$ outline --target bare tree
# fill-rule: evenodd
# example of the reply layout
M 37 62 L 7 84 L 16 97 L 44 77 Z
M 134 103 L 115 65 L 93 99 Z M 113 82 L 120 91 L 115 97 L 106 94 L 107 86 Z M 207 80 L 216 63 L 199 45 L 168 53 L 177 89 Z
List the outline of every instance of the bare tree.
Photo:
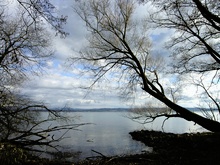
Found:
M 190 121 L 192 121 L 211 131 L 216 132 L 220 132 L 220 123 L 198 115 L 181 106 L 176 103 L 164 87 L 166 86 L 161 82 L 162 69 L 160 67 L 165 65 L 159 62 L 159 56 L 152 56 L 150 48 L 150 42 L 147 35 L 146 26 L 146 21 L 142 20 L 138 21 L 134 14 L 135 2 L 131 0 L 121 0 L 114 2 L 107 0 L 103 0 L 101 4 L 98 0 L 93 0 L 88 2 L 82 1 L 76 9 L 76 11 L 81 18 L 86 24 L 86 26 L 91 35 L 90 35 L 88 40 L 89 44 L 80 54 L 79 56 L 72 59 L 85 64 L 87 69 L 94 72 L 95 82 L 111 71 L 117 72 L 117 74 L 111 76 L 119 75 L 119 79 L 123 77 L 127 82 L 127 86 L 132 88 L 136 86 L 140 87 L 144 91 L 157 99 L 176 112 L 174 114 L 163 114 L 167 117 L 180 117 Z M 214 54 L 212 58 L 214 59 Z
M 162 1 L 152 1 L 154 5 L 158 6 L 158 11 L 151 15 L 151 21 L 155 23 L 157 27 L 162 28 L 166 28 L 175 29 L 176 31 L 175 35 L 172 40 L 167 47 L 172 48 L 173 56 L 177 62 L 174 63 L 174 67 L 176 68 L 176 72 L 182 73 L 185 72 L 198 72 L 213 71 L 219 70 L 220 65 L 219 43 L 218 39 L 219 39 L 220 32 L 219 9 L 218 11 L 219 1 L 207 1 L 204 3 L 198 0 L 181 1 L 175 0 L 166 1 L 160 0 Z
M 64 37 L 69 34 L 63 29 L 63 25 L 65 24 L 67 20 L 67 16 L 61 15 L 60 17 L 59 14 L 57 12 L 56 8 L 50 0 L 17 0 L 18 4 L 26 11 L 25 14 L 36 24 L 37 24 L 43 20 L 50 24 L 57 33 L 58 34 L 62 37 Z
M 12 100 L 12 93 L 10 93 L 10 97 L 6 97 L 5 99 L 11 106 L 0 106 L 0 124 L 1 128 L 0 138 L 1 145 L 5 147 L 8 145 L 13 145 L 20 148 L 30 151 L 44 152 L 48 152 L 51 150 L 45 150 L 44 147 L 46 146 L 58 150 L 58 142 L 65 138 L 65 134 L 70 130 L 76 130 L 80 126 L 85 124 L 75 124 L 74 118 L 70 118 L 66 117 L 60 112 L 52 111 L 42 104 L 35 104 L 31 101 L 29 101 L 25 98 L 18 98 L 14 94 L 14 98 Z M 63 123 L 54 125 L 53 122 L 57 121 L 58 124 L 59 119 Z M 56 131 L 60 131 L 60 134 L 55 136 Z M 41 116 L 43 114 L 49 114 L 45 117 Z
M 72 121 L 63 125 L 52 125 L 51 122 L 59 120 L 63 120 L 67 121 L 67 118 L 60 113 L 50 110 L 42 103 L 36 103 L 26 98 L 17 92 L 16 88 L 25 80 L 26 80 L 31 73 L 38 73 L 45 64 L 46 60 L 50 59 L 53 53 L 51 45 L 50 34 L 46 29 L 46 27 L 42 21 L 40 21 L 38 16 L 33 8 L 34 7 L 42 14 L 47 11 L 48 13 L 50 9 L 42 3 L 49 3 L 49 1 L 18 1 L 24 8 L 18 6 L 17 10 L 13 10 L 14 14 L 9 14 L 7 11 L 7 5 L 0 5 L 0 82 L 0 132 L 1 154 L 2 152 L 2 146 L 6 148 L 7 145 L 15 145 L 20 148 L 33 151 L 44 151 L 39 148 L 35 148 L 35 146 L 48 146 L 54 148 L 58 148 L 53 142 L 58 142 L 63 139 L 66 132 L 75 129 L 82 124 L 77 124 Z M 49 114 L 48 118 L 42 118 L 39 116 L 41 111 L 44 111 Z M 54 135 L 56 131 L 63 131 L 58 137 Z M 38 8 L 37 4 L 42 4 L 44 11 Z M 54 25 L 55 27 L 59 29 L 60 28 Z
M 12 16 L 8 16 L 4 14 L 4 10 L 2 10 L 0 17 L 1 24 L 0 41 L 1 42 L 0 46 L 0 70 L 2 78 L 9 79 L 11 83 L 14 78 L 16 83 L 23 78 L 25 78 L 28 72 L 33 72 L 37 73 L 38 69 L 42 67 L 48 58 L 52 55 L 53 51 L 50 45 L 49 34 L 46 30 L 42 25 L 38 24 L 38 26 L 34 25 L 33 21 L 28 17 L 24 15 L 24 11 L 19 11 L 16 16 L 16 18 Z M 3 80 L 0 81 L 3 82 Z
M 216 88 L 215 93 L 219 93 L 219 85 L 220 53 L 219 44 L 220 28 L 220 24 L 219 1 L 207 1 L 203 2 L 198 0 L 193 0 L 183 1 L 171 0 L 169 1 L 151 1 L 157 8 L 159 10 L 151 15 L 151 20 L 155 25 L 155 27 L 161 28 L 165 28 L 174 29 L 175 33 L 167 45 L 167 46 L 172 52 L 173 61 L 173 66 L 174 70 L 172 72 L 181 74 L 179 76 L 185 76 L 189 73 L 193 73 L 194 75 L 192 83 L 204 91 L 202 96 L 206 98 L 209 110 L 202 111 L 206 114 L 214 114 L 212 110 L 219 110 L 219 100 L 216 96 L 219 94 L 213 94 L 213 90 L 210 89 Z

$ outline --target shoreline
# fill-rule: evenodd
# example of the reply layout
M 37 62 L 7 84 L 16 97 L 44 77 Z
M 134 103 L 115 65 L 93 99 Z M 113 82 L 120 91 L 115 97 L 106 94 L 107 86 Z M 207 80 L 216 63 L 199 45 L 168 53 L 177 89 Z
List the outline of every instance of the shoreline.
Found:
M 220 164 L 220 133 L 212 133 L 208 132 L 200 133 L 185 133 L 181 134 L 167 133 L 158 131 L 141 130 L 128 133 L 132 136 L 133 141 L 134 140 L 144 143 L 146 146 L 154 148 L 152 152 L 146 152 L 139 154 L 133 155 L 129 155 L 110 157 L 102 157 L 96 158 L 92 160 L 85 160 L 76 164 L 77 165 L 81 165 L 85 164 L 87 165 L 91 164 L 96 165 L 94 164 L 123 165 L 142 165 L 146 164 L 151 165 L 160 165 L 169 164 L 171 165 L 176 164 L 180 165 L 203 164 L 211 165 L 209 164 Z
M 143 143 L 148 147 L 152 147 L 153 148 L 152 152 L 144 152 L 139 154 L 131 155 L 126 155 L 106 156 L 101 153 L 96 153 L 100 155 L 99 156 L 87 158 L 83 160 L 78 162 L 74 162 L 64 161 L 63 157 L 56 159 L 51 160 L 34 157 L 27 162 L 22 163 L 25 164 L 32 164 L 39 165 L 37 164 L 46 165 L 146 165 L 144 164 L 153 165 L 159 165 L 166 164 L 170 165 L 179 164 L 177 165 L 205 164 L 209 165 L 214 164 L 220 164 L 220 133 L 212 133 L 208 132 L 200 133 L 187 133 L 181 134 L 167 133 L 158 131 L 140 130 L 140 131 L 129 132 L 133 140 L 139 141 Z
M 142 131 L 137 131 L 129 133 L 134 140 L 140 141 L 146 145 L 153 148 L 153 152 L 148 155 L 156 156 L 153 164 L 210 164 L 220 164 L 220 133 L 203 132 L 205 133 L 185 133 L 181 134 L 167 133 L 156 131 L 140 130 Z

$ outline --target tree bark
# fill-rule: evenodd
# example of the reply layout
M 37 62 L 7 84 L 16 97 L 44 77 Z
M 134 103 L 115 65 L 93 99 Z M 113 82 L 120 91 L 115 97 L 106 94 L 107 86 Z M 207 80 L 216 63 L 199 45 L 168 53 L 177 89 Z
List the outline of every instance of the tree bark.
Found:
M 189 110 L 178 105 L 174 103 L 164 96 L 164 97 L 150 90 L 146 89 L 144 90 L 149 93 L 149 94 L 153 96 L 165 104 L 176 112 L 180 115 L 182 115 L 180 116 L 186 120 L 191 121 L 192 121 L 206 129 L 212 132 L 220 132 L 220 123 L 216 121 L 203 117 Z

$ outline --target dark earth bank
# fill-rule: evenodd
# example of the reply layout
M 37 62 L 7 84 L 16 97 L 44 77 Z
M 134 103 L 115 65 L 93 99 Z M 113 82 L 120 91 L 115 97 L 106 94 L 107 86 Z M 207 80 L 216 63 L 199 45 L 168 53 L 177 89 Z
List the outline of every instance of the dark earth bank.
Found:
M 153 152 L 148 156 L 151 156 L 152 163 L 148 163 L 151 164 L 185 164 L 220 164 L 220 133 L 194 133 L 176 134 L 159 132 L 143 130 L 142 131 L 132 132 L 130 133 L 133 139 L 139 141 L 143 142 L 147 146 L 153 147 Z
M 130 134 L 134 140 L 143 142 L 146 146 L 153 147 L 153 153 L 145 153 L 137 155 L 131 155 L 111 157 L 105 157 L 103 156 L 98 159 L 94 160 L 85 160 L 77 164 L 107 164 L 112 165 L 110 164 L 125 165 L 123 164 L 132 165 L 142 165 L 146 164 L 153 165 L 168 164 L 172 165 L 176 164 L 177 165 L 184 165 L 188 164 L 193 165 L 197 164 L 201 165 L 202 164 L 220 164 L 220 133 L 193 133 L 177 134 L 160 132 L 154 131 L 143 130 L 139 131 L 131 132 Z

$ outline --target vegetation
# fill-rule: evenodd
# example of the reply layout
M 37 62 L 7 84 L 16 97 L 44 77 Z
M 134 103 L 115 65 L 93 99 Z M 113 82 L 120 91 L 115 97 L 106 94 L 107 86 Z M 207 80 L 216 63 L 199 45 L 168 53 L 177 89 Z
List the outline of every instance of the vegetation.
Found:
M 90 35 L 88 38 L 88 45 L 80 52 L 78 57 L 72 57 L 73 61 L 83 64 L 88 73 L 93 74 L 94 78 L 94 83 L 105 77 L 114 79 L 118 78 L 119 86 L 125 91 L 124 95 L 129 96 L 134 91 L 139 88 L 161 102 L 170 109 L 167 112 L 150 116 L 154 118 L 164 116 L 168 118 L 175 117 L 180 117 L 192 121 L 213 132 L 220 132 L 220 123 L 207 116 L 201 116 L 179 105 L 177 102 L 176 96 L 179 86 L 171 87 L 176 84 L 179 84 L 177 75 L 188 80 L 192 77 L 192 81 L 196 86 L 204 91 L 201 97 L 201 100 L 205 98 L 209 106 L 220 111 L 219 106 L 218 91 L 210 89 L 218 89 L 219 83 L 219 12 L 217 9 L 218 3 L 210 2 L 203 3 L 200 1 L 179 1 L 175 0 L 165 1 L 150 1 L 156 11 L 150 15 L 147 19 L 139 20 L 135 16 L 135 11 L 136 1 L 121 0 L 116 2 L 105 0 L 101 3 L 97 0 L 91 1 L 80 1 L 78 6 L 75 10 L 76 12 L 84 22 Z M 154 27 L 173 29 L 177 31 L 169 44 L 171 60 L 169 56 L 155 55 L 150 48 L 152 44 L 148 35 L 148 29 L 153 26 Z M 174 83 L 166 84 L 161 77 L 168 78 L 174 79 Z M 165 61 L 172 61 L 172 66 L 166 64 Z M 136 119 L 141 116 L 137 113 Z M 182 78 L 180 83 L 184 82 Z
M 50 110 L 42 103 L 37 103 L 19 94 L 17 87 L 27 80 L 30 74 L 36 74 L 40 73 L 46 61 L 47 60 L 52 57 L 53 52 L 50 41 L 50 34 L 46 29 L 46 23 L 42 23 L 47 21 L 57 32 L 63 36 L 67 34 L 62 31 L 61 25 L 66 19 L 55 17 L 51 12 L 54 7 L 47 1 L 18 1 L 14 2 L 10 1 L 1 1 L 0 10 L 0 76 L 0 147 L 0 160 L 1 164 L 24 164 L 31 160 L 33 151 L 38 152 L 47 152 L 44 146 L 57 149 L 55 142 L 61 141 L 68 130 L 74 129 L 83 124 L 75 124 L 73 120 L 69 125 L 66 117 L 60 113 Z M 66 121 L 66 125 L 52 125 L 50 122 L 60 120 Z M 48 114 L 47 118 L 40 116 L 39 110 L 45 110 Z M 54 131 L 60 131 L 64 133 L 59 136 L 54 136 Z M 13 5 L 13 9 L 9 8 Z
M 167 118 L 178 117 L 194 122 L 213 132 L 220 132 L 220 123 L 214 112 L 220 113 L 219 96 L 219 80 L 220 58 L 219 49 L 220 21 L 219 2 L 208 0 L 204 2 L 199 0 L 157 0 L 120 0 L 116 1 L 102 0 L 101 4 L 99 0 L 79 0 L 75 11 L 85 23 L 89 33 L 88 44 L 78 56 L 72 58 L 73 62 L 81 68 L 86 73 L 93 74 L 95 84 L 105 77 L 118 80 L 119 86 L 122 90 L 124 95 L 129 96 L 139 88 L 162 103 L 167 108 L 155 113 L 154 108 L 147 105 L 143 108 L 135 109 L 135 115 L 132 119 L 139 119 L 143 117 L 152 120 L 162 116 Z M 20 95 L 16 88 L 29 78 L 30 74 L 39 74 L 47 59 L 52 58 L 53 52 L 50 41 L 50 33 L 46 30 L 48 25 L 54 29 L 57 35 L 64 37 L 69 34 L 63 30 L 63 26 L 66 22 L 66 16 L 59 17 L 54 11 L 55 7 L 49 0 L 18 0 L 14 2 L 17 9 L 9 10 L 11 6 L 11 1 L 0 0 L 0 76 L 0 163 L 5 164 L 18 164 L 39 163 L 31 153 L 36 152 L 42 152 L 45 146 L 57 149 L 54 143 L 62 140 L 66 132 L 83 124 L 70 124 L 54 126 L 50 122 L 57 120 L 67 120 L 63 116 L 50 110 L 42 103 L 36 103 Z M 103 164 L 127 164 L 131 162 L 135 164 L 141 164 L 146 162 L 159 163 L 168 163 L 162 155 L 168 156 L 171 164 L 183 162 L 187 164 L 192 163 L 219 163 L 217 150 L 219 134 L 185 135 L 162 134 L 153 132 L 144 132 L 140 131 L 138 137 L 134 132 L 133 136 L 136 140 L 140 140 L 148 145 L 152 144 L 156 152 L 151 155 L 116 157 L 107 157 L 101 154 L 102 158 L 94 163 Z M 185 79 L 204 92 L 199 97 L 202 103 L 206 103 L 210 110 L 203 109 L 204 116 L 199 115 L 182 106 L 178 103 L 179 99 L 180 87 L 184 85 Z M 168 29 L 172 34 L 166 48 L 169 56 L 153 53 L 152 44 L 148 32 L 156 28 Z M 141 20 L 136 16 L 136 6 L 143 4 L 147 4 L 154 8 L 148 17 Z M 37 118 L 42 110 L 46 110 L 49 115 L 43 119 Z M 54 135 L 54 131 L 64 131 L 58 138 Z M 175 81 L 167 84 L 164 80 L 171 78 Z M 204 159 L 205 155 L 213 159 Z M 170 152 L 166 151 L 165 147 L 169 147 Z M 195 158 L 189 155 L 195 153 Z M 44 123 L 49 124 L 43 128 Z M 174 157 L 173 152 L 178 152 Z M 92 163 L 85 161 L 81 163 Z M 45 159 L 46 164 L 50 163 Z

